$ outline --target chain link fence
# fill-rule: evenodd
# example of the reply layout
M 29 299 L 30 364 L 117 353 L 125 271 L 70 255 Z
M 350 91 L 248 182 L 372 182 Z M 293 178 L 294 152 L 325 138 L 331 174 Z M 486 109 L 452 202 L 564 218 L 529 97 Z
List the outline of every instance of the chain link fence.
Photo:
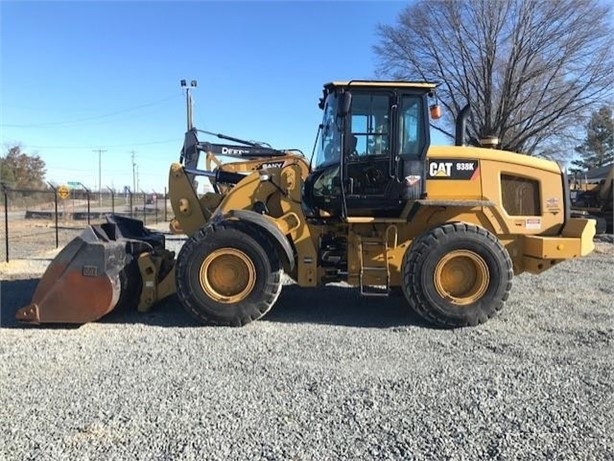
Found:
M 81 189 L 62 190 L 58 189 L 35 190 L 13 189 L 2 187 L 1 191 L 0 210 L 2 214 L 0 225 L 0 234 L 2 238 L 0 253 L 0 261 L 8 262 L 12 259 L 34 258 L 51 250 L 62 247 L 79 234 L 87 225 L 104 223 L 106 214 L 113 213 L 138 219 L 146 226 L 168 221 L 170 211 L 166 190 L 163 194 L 149 193 L 117 193 L 111 190 L 103 191 L 93 191 Z

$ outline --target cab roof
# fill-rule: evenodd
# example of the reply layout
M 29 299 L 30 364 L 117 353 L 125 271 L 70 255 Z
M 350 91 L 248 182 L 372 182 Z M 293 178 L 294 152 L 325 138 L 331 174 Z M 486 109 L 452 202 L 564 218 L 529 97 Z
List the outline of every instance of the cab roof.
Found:
M 389 81 L 367 80 L 351 80 L 349 81 L 335 81 L 324 84 L 324 88 L 330 91 L 336 88 L 359 87 L 367 87 L 374 88 L 372 87 L 388 88 L 392 87 L 396 88 L 419 89 L 425 89 L 430 90 L 436 88 L 439 84 L 432 82 L 428 82 L 422 81 L 418 82 L 402 81 Z

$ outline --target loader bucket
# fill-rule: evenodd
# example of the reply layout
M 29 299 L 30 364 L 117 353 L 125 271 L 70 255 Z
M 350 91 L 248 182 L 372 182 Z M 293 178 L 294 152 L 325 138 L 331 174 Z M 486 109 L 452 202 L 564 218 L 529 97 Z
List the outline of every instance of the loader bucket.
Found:
M 17 320 L 34 324 L 47 323 L 85 323 L 97 320 L 111 311 L 121 302 L 136 304 L 141 288 L 141 280 L 136 261 L 139 254 L 164 246 L 164 235 L 144 228 L 141 221 L 110 214 L 105 224 L 88 227 L 77 237 L 67 244 L 49 265 L 35 290 L 31 304 L 19 309 L 16 314 Z

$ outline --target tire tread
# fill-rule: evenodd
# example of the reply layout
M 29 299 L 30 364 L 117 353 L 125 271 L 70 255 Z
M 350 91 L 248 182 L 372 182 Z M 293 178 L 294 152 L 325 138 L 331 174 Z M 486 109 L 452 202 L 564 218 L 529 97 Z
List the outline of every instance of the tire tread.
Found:
M 240 221 L 228 221 L 210 224 L 204 227 L 187 240 L 180 251 L 177 260 L 177 293 L 185 309 L 198 321 L 205 324 L 215 326 L 229 326 L 238 327 L 246 325 L 263 317 L 272 307 L 278 298 L 282 288 L 282 265 L 277 250 L 270 238 L 266 236 L 265 232 L 256 226 L 251 226 Z M 211 239 L 215 235 L 231 229 L 247 234 L 260 245 L 263 251 L 268 255 L 271 267 L 271 275 L 255 308 L 243 316 L 224 319 L 209 314 L 198 306 L 197 302 L 187 293 L 190 289 L 183 275 L 190 258 L 189 257 L 201 242 Z
M 403 279 L 405 296 L 411 307 L 416 313 L 429 322 L 440 327 L 449 328 L 469 326 L 475 326 L 485 322 L 502 309 L 512 287 L 513 269 L 511 258 L 506 250 L 496 236 L 484 228 L 471 224 L 457 222 L 445 224 L 430 230 L 416 239 L 406 253 L 403 263 Z M 425 299 L 423 295 L 424 289 L 421 285 L 419 271 L 414 270 L 431 250 L 440 243 L 440 239 L 453 233 L 475 235 L 488 242 L 498 258 L 505 264 L 503 277 L 507 279 L 503 294 L 499 300 L 495 300 L 487 312 L 480 311 L 474 316 L 468 316 L 463 319 L 451 318 L 432 308 Z

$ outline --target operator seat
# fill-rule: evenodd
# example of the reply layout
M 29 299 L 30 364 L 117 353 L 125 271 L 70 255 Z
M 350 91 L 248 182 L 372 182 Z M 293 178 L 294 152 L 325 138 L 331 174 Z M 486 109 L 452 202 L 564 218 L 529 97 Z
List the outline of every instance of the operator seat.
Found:
M 358 138 L 353 134 L 351 134 L 351 136 L 349 140 L 349 149 L 350 155 L 358 155 L 358 153 L 356 149 L 357 148 Z

